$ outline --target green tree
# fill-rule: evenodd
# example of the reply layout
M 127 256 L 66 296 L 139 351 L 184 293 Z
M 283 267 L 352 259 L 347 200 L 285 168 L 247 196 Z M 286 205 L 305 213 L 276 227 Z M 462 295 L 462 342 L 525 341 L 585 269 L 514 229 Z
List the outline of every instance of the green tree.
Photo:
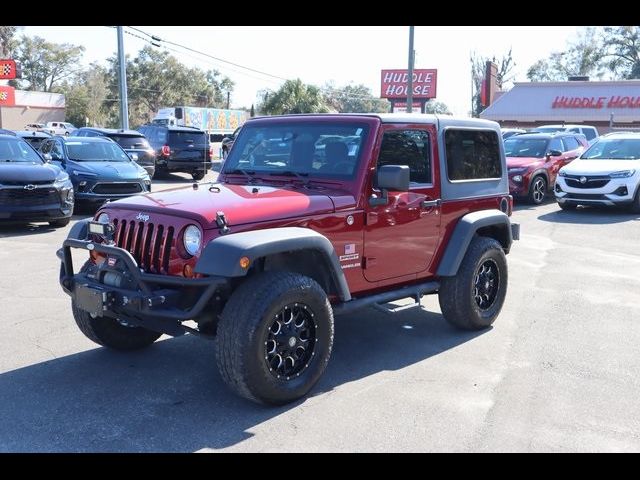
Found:
M 432 114 L 438 114 L 451 115 L 452 113 L 446 104 L 439 101 L 431 100 L 426 103 L 425 108 L 425 113 Z
M 188 68 L 167 52 L 148 46 L 140 50 L 135 58 L 127 60 L 127 81 L 130 123 L 135 126 L 145 123 L 151 120 L 159 108 L 183 105 L 205 107 L 225 108 L 226 103 L 226 91 L 233 92 L 234 82 L 227 77 L 222 77 L 218 71 L 204 71 L 198 68 Z M 110 98 L 118 98 L 118 73 L 117 57 L 109 59 L 110 67 L 108 71 Z M 117 123 L 117 117 L 112 115 L 111 122 Z
M 14 26 L 0 26 L 0 57 L 5 58 L 10 57 L 16 45 L 15 35 L 20 27 Z
M 527 70 L 527 76 L 530 81 L 566 81 L 569 76 L 594 76 L 600 78 L 605 74 L 603 59 L 606 53 L 603 44 L 600 33 L 595 27 L 587 27 L 577 33 L 576 39 L 568 41 L 565 51 L 551 53 L 548 58 L 538 60 Z
M 472 102 L 473 106 L 472 111 L 472 116 L 477 117 L 484 109 L 481 103 L 481 93 L 482 83 L 485 76 L 486 66 L 486 62 L 490 60 L 496 64 L 498 68 L 496 80 L 498 88 L 502 89 L 509 82 L 513 79 L 513 70 L 516 65 L 512 56 L 512 47 L 511 49 L 498 60 L 493 55 L 493 58 L 485 57 L 472 53 L 470 59 L 471 63 L 473 94 Z
M 79 64 L 85 47 L 68 44 L 58 44 L 46 41 L 39 36 L 29 37 L 23 36 L 18 44 L 16 57 L 22 68 L 22 79 L 18 82 L 21 87 L 30 90 L 50 92 L 57 86 L 80 70 Z
M 276 92 L 268 90 L 262 92 L 262 100 L 258 110 L 267 115 L 274 115 L 298 113 L 325 113 L 330 110 L 321 91 L 317 86 L 305 84 L 299 79 L 294 80 L 287 80 Z
M 608 67 L 616 74 L 620 77 L 628 79 L 636 79 L 640 78 L 640 26 L 618 26 L 616 27 L 605 27 L 603 36 L 604 40 L 603 42 L 608 62 Z
M 76 74 L 71 81 L 64 82 L 56 91 L 65 95 L 67 120 L 77 126 L 107 126 L 111 117 L 116 117 L 117 111 L 117 103 L 108 99 L 109 92 L 108 85 L 108 73 L 105 68 L 93 63 L 88 70 Z
M 389 102 L 385 99 L 381 99 L 374 96 L 369 88 L 362 84 L 354 85 L 347 85 L 343 87 L 336 88 L 331 83 L 327 83 L 323 88 L 326 103 L 338 112 L 343 113 L 380 113 L 389 112 L 390 108 Z

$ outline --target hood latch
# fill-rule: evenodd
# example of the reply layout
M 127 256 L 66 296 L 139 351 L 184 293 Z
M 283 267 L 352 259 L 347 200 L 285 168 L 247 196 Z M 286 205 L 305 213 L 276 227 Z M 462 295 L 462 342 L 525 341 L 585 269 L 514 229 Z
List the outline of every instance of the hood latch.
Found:
M 218 211 L 216 214 L 216 224 L 219 228 L 219 233 L 223 235 L 229 233 L 230 231 L 225 215 L 223 211 Z

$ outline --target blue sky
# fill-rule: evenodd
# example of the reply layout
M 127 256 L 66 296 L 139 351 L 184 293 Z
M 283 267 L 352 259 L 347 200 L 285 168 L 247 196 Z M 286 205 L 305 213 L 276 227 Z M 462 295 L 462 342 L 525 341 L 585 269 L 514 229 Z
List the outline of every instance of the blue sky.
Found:
M 339 86 L 350 83 L 363 83 L 380 95 L 380 69 L 407 68 L 408 26 L 365 27 L 360 26 L 322 27 L 294 27 L 190 26 L 134 26 L 141 30 L 226 60 L 283 78 L 300 78 L 305 82 L 321 85 L 330 80 Z M 577 30 L 577 26 L 511 26 L 443 27 L 415 26 L 416 68 L 438 68 L 438 100 L 445 102 L 455 114 L 466 115 L 470 107 L 471 84 L 469 55 L 472 50 L 482 55 L 500 57 L 512 47 L 516 68 L 516 81 L 526 81 L 526 70 L 532 63 L 554 51 L 563 50 L 567 41 Z M 86 48 L 83 62 L 103 62 L 117 50 L 116 29 L 102 26 L 81 27 L 77 26 L 25 26 L 21 33 L 31 36 L 38 35 L 50 41 L 82 45 Z M 277 88 L 283 81 L 224 64 L 170 45 L 172 54 L 184 63 L 207 69 L 214 68 L 233 79 L 236 84 L 231 103 L 233 107 L 249 106 L 256 101 L 256 93 L 263 88 Z M 148 43 L 131 35 L 125 35 L 125 51 L 131 56 Z

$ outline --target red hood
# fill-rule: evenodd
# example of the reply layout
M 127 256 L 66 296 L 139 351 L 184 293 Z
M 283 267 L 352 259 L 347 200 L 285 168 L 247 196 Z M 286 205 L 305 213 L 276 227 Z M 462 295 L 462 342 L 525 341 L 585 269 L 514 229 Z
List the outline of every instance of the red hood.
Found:
M 543 162 L 543 159 L 538 158 L 534 157 L 507 157 L 506 160 L 508 168 L 516 168 L 527 167 L 539 164 Z
M 200 222 L 205 228 L 216 220 L 216 212 L 223 211 L 229 225 L 237 225 L 319 214 L 331 213 L 335 211 L 334 201 L 326 191 L 301 190 L 284 187 L 235 185 L 223 184 L 201 184 L 196 191 L 191 186 L 165 190 L 160 192 L 136 196 L 109 203 L 106 208 L 116 210 L 131 210 L 143 213 L 153 212 L 185 218 L 191 218 Z M 344 208 L 345 196 L 344 192 L 332 192 L 340 208 Z M 352 196 L 350 204 L 355 205 L 355 200 Z

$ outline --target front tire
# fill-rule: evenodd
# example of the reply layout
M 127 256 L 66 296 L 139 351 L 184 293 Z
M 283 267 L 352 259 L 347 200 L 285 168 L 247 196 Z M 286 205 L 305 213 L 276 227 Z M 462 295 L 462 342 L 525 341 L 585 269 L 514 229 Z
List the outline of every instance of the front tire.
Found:
M 547 182 L 543 175 L 538 175 L 532 179 L 529 190 L 528 197 L 528 202 L 535 205 L 539 205 L 542 204 L 546 197 L 547 191 Z
M 574 211 L 577 209 L 577 205 L 576 204 L 566 203 L 559 203 L 558 201 L 558 205 L 562 210 L 567 211 Z
M 467 330 L 478 330 L 486 328 L 493 324 L 501 310 L 506 296 L 508 276 L 506 257 L 501 245 L 498 241 L 492 238 L 477 236 L 471 242 L 456 275 L 452 277 L 443 277 L 439 292 L 439 302 L 444 318 L 453 325 L 459 328 Z
M 326 294 L 319 284 L 309 277 L 289 272 L 264 272 L 247 279 L 233 294 L 223 310 L 217 333 L 216 361 L 222 378 L 231 389 L 244 398 L 260 403 L 279 405 L 294 401 L 306 395 L 320 379 L 330 358 L 334 335 L 333 312 Z
M 140 327 L 133 327 L 125 326 L 116 320 L 108 317 L 93 317 L 87 312 L 78 308 L 72 300 L 72 310 L 75 322 L 84 335 L 89 339 L 102 346 L 121 351 L 130 351 L 142 349 L 154 343 L 162 334 Z M 85 272 L 92 265 L 88 262 L 82 267 L 81 272 Z

